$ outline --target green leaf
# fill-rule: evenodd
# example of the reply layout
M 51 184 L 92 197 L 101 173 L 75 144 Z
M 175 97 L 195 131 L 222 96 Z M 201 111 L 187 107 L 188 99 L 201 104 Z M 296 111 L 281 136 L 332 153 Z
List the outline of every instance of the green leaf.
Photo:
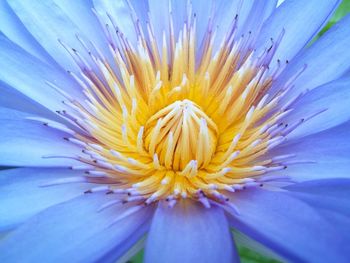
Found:
M 241 261 L 241 263 L 280 263 L 280 261 L 276 261 L 278 260 L 268 258 L 248 248 L 244 247 L 239 247 L 238 250 L 240 255 Z
M 326 26 L 320 32 L 318 37 L 322 35 L 323 34 L 336 23 L 342 18 L 346 15 L 350 13 L 350 0 L 343 0 L 334 14 L 331 18 Z

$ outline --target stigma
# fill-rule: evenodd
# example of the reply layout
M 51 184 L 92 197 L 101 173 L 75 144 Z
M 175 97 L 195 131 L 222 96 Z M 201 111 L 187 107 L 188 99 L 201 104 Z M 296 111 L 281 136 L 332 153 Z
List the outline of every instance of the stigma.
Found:
M 231 28 L 222 39 L 217 39 L 210 23 L 203 39 L 196 39 L 196 17 L 189 8 L 187 19 L 179 33 L 175 35 L 171 15 L 169 31 L 163 34 L 161 46 L 154 35 L 151 23 L 147 25 L 147 29 L 141 27 L 131 8 L 138 40 L 136 44 L 128 41 L 108 15 L 110 21 L 102 21 L 102 16 L 97 14 L 114 60 L 113 65 L 95 48 L 96 53 L 88 50 L 89 60 L 83 59 L 78 52 L 62 43 L 81 70 L 81 75 L 69 72 L 80 87 L 85 98 L 81 101 L 71 97 L 54 84 L 48 83 L 65 97 L 64 109 L 56 112 L 70 124 L 66 126 L 45 121 L 46 126 L 66 132 L 65 140 L 81 148 L 80 156 L 66 156 L 82 163 L 71 168 L 85 171 L 86 177 L 74 179 L 102 185 L 86 192 L 103 191 L 116 195 L 124 201 L 140 205 L 165 200 L 172 206 L 180 199 L 189 198 L 200 202 L 208 208 L 212 202 L 228 203 L 227 194 L 250 187 L 260 187 L 271 181 L 286 180 L 285 176 L 268 173 L 284 170 L 293 154 L 284 156 L 271 156 L 271 150 L 284 142 L 287 135 L 303 123 L 305 119 L 292 123 L 283 123 L 284 118 L 293 111 L 292 106 L 301 96 L 285 99 L 293 87 L 294 80 L 303 72 L 303 68 L 275 93 L 271 88 L 277 77 L 287 64 L 279 61 L 276 68 L 270 70 L 269 65 L 283 35 L 282 31 L 279 39 L 271 39 L 271 45 L 261 54 L 251 48 L 254 40 L 251 36 L 252 32 L 238 36 L 235 29 L 240 16 L 234 16 Z M 85 43 L 77 36 L 86 49 Z

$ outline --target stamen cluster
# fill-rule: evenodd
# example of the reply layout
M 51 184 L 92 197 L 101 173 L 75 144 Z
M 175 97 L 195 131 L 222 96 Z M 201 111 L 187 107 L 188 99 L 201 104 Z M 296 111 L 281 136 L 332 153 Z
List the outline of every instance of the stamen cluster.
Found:
M 154 35 L 152 25 L 147 23 L 147 35 L 135 17 L 135 27 L 139 37 L 137 46 L 133 46 L 122 34 L 111 17 L 109 24 L 101 23 L 108 39 L 110 51 L 115 61 L 113 66 L 95 47 L 95 52 L 91 51 L 81 38 L 77 37 L 90 56 L 90 60 L 83 59 L 79 52 L 63 44 L 81 70 L 81 74 L 70 73 L 80 86 L 85 96 L 83 102 L 73 98 L 51 83 L 51 85 L 68 99 L 64 101 L 67 110 L 57 112 L 72 125 L 65 127 L 46 122 L 48 126 L 63 130 L 72 135 L 66 139 L 82 148 L 81 156 L 70 156 L 83 164 L 72 168 L 85 170 L 87 176 L 83 179 L 103 186 L 88 191 L 106 190 L 110 193 L 125 194 L 124 201 L 149 204 L 159 200 L 167 200 L 172 206 L 181 198 L 189 198 L 200 201 L 206 206 L 210 206 L 210 202 L 228 202 L 224 192 L 234 192 L 248 187 L 261 186 L 265 181 L 276 180 L 281 176 L 268 176 L 268 172 L 286 169 L 285 161 L 292 155 L 271 157 L 268 153 L 284 141 L 286 136 L 303 121 L 287 126 L 280 121 L 292 111 L 291 106 L 298 96 L 286 102 L 285 96 L 292 87 L 293 81 L 304 69 L 291 78 L 278 92 L 268 93 L 276 78 L 286 64 L 280 62 L 273 72 L 268 67 L 283 34 L 259 55 L 252 47 L 252 32 L 238 37 L 235 30 L 239 17 L 235 17 L 231 27 L 218 48 L 214 32 L 210 23 L 201 43 L 196 43 L 196 16 L 189 11 L 188 18 L 175 41 L 172 17 L 168 34 L 164 33 L 161 46 Z

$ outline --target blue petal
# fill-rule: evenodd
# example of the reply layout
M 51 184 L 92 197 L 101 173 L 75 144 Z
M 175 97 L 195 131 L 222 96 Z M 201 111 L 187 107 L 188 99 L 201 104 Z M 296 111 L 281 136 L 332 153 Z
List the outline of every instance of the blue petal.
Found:
M 99 0 L 93 0 L 94 6 L 102 20 L 102 22 L 111 26 L 113 25 L 108 16 L 111 16 L 118 27 L 118 30 L 136 47 L 138 36 L 135 30 L 133 16 L 128 1 L 124 0 L 119 1 Z M 145 31 L 146 20 L 148 20 L 148 5 L 147 1 L 132 1 L 131 4 L 139 20 L 140 24 Z M 161 5 L 162 1 L 158 3 Z
M 308 181 L 291 185 L 284 188 L 288 190 L 295 196 L 319 208 L 330 210 L 334 212 L 340 213 L 349 217 L 350 215 L 350 204 L 349 200 L 350 194 L 350 179 L 341 178 L 343 179 L 330 179 L 316 180 Z M 349 225 L 350 223 L 350 217 L 349 219 Z
M 150 218 L 151 208 L 144 208 L 112 224 L 114 219 L 118 217 L 121 213 L 125 212 L 126 206 L 120 205 L 99 212 L 98 209 L 105 203 L 116 197 L 109 195 L 93 193 L 95 194 L 85 195 L 47 209 L 31 219 L 16 230 L 10 233 L 0 244 L 0 262 L 42 262 L 113 262 L 127 251 L 144 233 L 146 229 L 148 219 Z
M 310 135 L 290 142 L 272 151 L 271 156 L 290 154 L 296 154 L 295 160 L 308 161 L 315 162 L 312 163 L 289 165 L 287 169 L 283 171 L 283 174 L 290 176 L 293 180 L 301 181 L 317 179 L 342 177 L 349 178 L 350 162 L 350 143 L 349 139 L 350 133 L 350 122 L 347 123 L 317 134 Z
M 290 134 L 288 137 L 289 139 L 301 137 L 331 128 L 350 120 L 350 112 L 347 107 L 350 103 L 350 89 L 348 88 L 350 85 L 350 77 L 339 79 L 312 90 L 302 97 L 293 107 L 293 112 L 287 116 L 286 121 L 288 123 L 294 123 L 299 121 L 300 119 L 305 118 L 323 110 L 327 110 L 326 111 L 311 119 L 304 123 Z
M 306 90 L 310 90 L 333 80 L 337 79 L 346 73 L 350 67 L 350 52 L 348 51 L 350 39 L 350 15 L 348 15 L 335 25 L 311 46 L 298 54 L 289 64 L 285 71 L 281 75 L 275 84 L 276 89 L 289 78 L 297 73 L 306 65 L 306 69 L 297 79 L 293 84 L 295 88 L 292 89 L 290 96 L 297 95 Z M 318 13 L 318 8 L 314 10 Z
M 350 196 L 350 179 L 345 178 L 341 179 L 333 179 L 313 180 L 291 185 L 286 187 L 285 188 L 294 192 L 305 193 L 317 196 L 326 196 L 334 198 L 345 199 Z
M 0 80 L 0 107 L 10 108 L 15 110 L 20 111 L 47 118 L 47 119 L 58 120 L 58 116 L 38 103 L 34 101 L 17 90 L 4 83 Z
M 236 32 L 239 37 L 242 33 L 247 33 L 253 29 L 259 32 L 259 27 L 275 8 L 277 1 L 273 0 L 265 1 L 255 1 L 251 0 L 247 1 L 229 1 L 228 0 L 215 2 L 209 1 L 192 1 L 192 14 L 196 14 L 197 40 L 196 42 L 199 49 L 200 47 L 210 19 L 212 20 L 212 27 L 216 32 L 216 48 L 218 46 L 228 32 L 236 15 L 238 15 L 238 22 Z M 154 28 L 155 34 L 158 41 L 158 45 L 162 45 L 162 36 L 164 31 L 168 37 L 169 35 L 169 21 L 170 17 L 169 10 L 169 3 L 171 3 L 172 11 L 172 16 L 174 23 L 174 27 L 175 37 L 183 28 L 185 21 L 187 21 L 188 4 L 187 0 L 176 1 L 172 0 L 163 1 L 149 0 L 150 20 Z M 161 18 L 162 22 L 158 23 Z
M 155 37 L 157 41 L 158 47 L 161 48 L 163 43 L 162 44 L 163 33 L 165 33 L 166 39 L 169 46 L 169 39 L 170 31 L 169 33 L 170 24 L 169 24 L 171 16 L 173 20 L 175 39 L 183 28 L 186 18 L 187 0 L 180 0 L 176 1 L 170 0 L 159 1 L 155 0 L 149 0 L 150 20 L 152 26 L 154 30 Z M 209 20 L 206 16 L 203 20 L 198 19 L 199 24 L 198 31 L 202 32 L 204 24 Z M 206 8 L 205 14 L 210 14 L 210 1 L 206 1 L 201 4 Z M 171 6 L 172 10 L 172 14 L 170 16 L 169 10 Z M 197 14 L 200 16 L 203 14 L 199 13 Z M 194 12 L 196 12 L 196 8 L 194 8 Z M 192 3 L 195 5 L 197 3 Z
M 28 114 L 0 107 L 0 161 L 0 165 L 11 166 L 59 166 L 68 167 L 77 163 L 76 161 L 68 159 L 52 158 L 43 158 L 43 156 L 54 155 L 75 156 L 80 153 L 80 148 L 70 143 L 67 142 L 62 138 L 67 137 L 68 134 L 49 128 L 38 122 L 24 119 Z
M 242 34 L 246 36 L 252 34 L 253 38 L 256 38 L 260 33 L 261 28 L 266 19 L 273 13 L 275 9 L 277 4 L 277 0 L 268 0 L 264 1 L 254 0 L 248 0 L 246 1 L 221 1 L 218 6 L 216 10 L 214 21 L 214 27 L 217 31 L 217 41 L 216 45 L 219 44 L 230 29 L 229 27 L 231 26 L 235 16 L 238 18 L 236 27 L 235 32 L 236 37 L 240 38 Z
M 12 228 L 28 219 L 28 218 L 45 209 L 56 204 L 66 201 L 82 194 L 92 186 L 85 183 L 68 184 L 46 187 L 41 187 L 42 185 L 54 180 L 57 180 L 70 177 L 81 176 L 81 172 L 78 172 L 66 169 L 49 169 L 27 168 L 20 168 L 18 169 L 14 169 L 4 170 L 0 172 L 0 229 L 1 231 Z
M 261 34 L 260 30 L 263 24 L 270 15 L 276 12 L 277 1 L 273 0 L 263 1 L 256 0 L 254 1 L 243 1 L 247 3 L 244 4 L 250 3 L 250 8 L 248 13 L 246 13 L 246 7 L 242 6 L 239 10 L 238 15 L 238 21 L 237 34 L 239 37 L 243 34 L 247 34 L 250 32 L 253 34 Z M 230 16 L 232 20 L 232 13 Z
M 239 260 L 233 244 L 227 221 L 222 209 L 215 207 L 208 209 L 190 201 L 182 201 L 173 208 L 167 207 L 165 203 L 160 203 L 152 221 L 151 228 L 147 240 L 145 251 L 145 262 L 157 263 L 160 262 L 185 262 L 239 262 Z
M 92 10 L 94 7 L 92 0 L 76 0 L 72 1 L 68 0 L 54 0 L 55 3 L 69 18 L 72 21 L 79 31 L 79 36 L 82 37 L 83 35 L 88 37 L 89 40 L 94 44 L 110 63 L 110 65 L 114 65 L 114 60 L 111 54 L 107 44 L 107 39 L 101 27 L 101 25 Z
M 312 39 L 325 24 L 341 1 L 337 0 L 323 1 L 313 0 L 309 1 L 299 0 L 292 0 L 283 2 L 272 15 L 268 18 L 263 27 L 259 38 L 257 47 L 262 49 L 267 48 L 272 44 L 270 38 L 277 39 L 284 29 L 285 33 L 281 42 L 276 52 L 274 58 L 282 60 L 280 61 L 290 60 Z
M 341 233 L 344 230 L 337 226 L 332 224 L 314 209 L 306 203 L 284 192 L 274 192 L 258 189 L 249 189 L 232 195 L 232 200 L 235 204 L 240 214 L 233 216 L 231 222 L 234 227 L 245 234 L 267 246 L 291 262 L 318 262 L 322 263 L 335 262 L 348 262 L 347 251 L 349 251 L 349 244 Z
M 70 77 L 68 73 L 64 73 L 51 65 L 45 63 L 29 54 L 9 40 L 5 36 L 0 33 L 0 80 L 10 86 L 42 105 L 54 111 L 63 108 L 62 100 L 65 100 L 65 98 L 49 86 L 46 82 L 51 82 L 74 97 L 81 98 L 81 91 L 78 91 L 78 85 Z
M 48 62 L 52 59 L 50 57 L 31 35 L 11 9 L 6 1 L 0 1 L 0 31 L 2 32 L 10 39 L 15 43 L 20 46 L 29 53 L 39 58 L 44 61 Z
M 73 48 L 79 52 L 86 60 L 91 59 L 87 52 L 78 40 L 77 35 L 83 38 L 87 43 L 84 33 L 90 30 L 93 37 L 96 37 L 101 34 L 95 35 L 99 28 L 86 28 L 82 31 L 74 22 L 86 21 L 86 15 L 83 14 L 81 19 L 77 18 L 72 19 L 52 0 L 45 1 L 35 0 L 30 2 L 17 0 L 11 0 L 9 3 L 11 7 L 28 30 L 50 55 L 66 70 L 78 72 L 80 71 L 69 54 L 61 44 L 59 40 L 66 44 L 68 47 Z M 102 42 L 102 38 L 100 37 L 94 43 L 98 45 Z M 100 50 L 106 50 L 105 45 L 98 46 Z M 66 9 L 69 15 L 72 15 L 70 7 Z M 81 14 L 78 11 L 75 16 L 80 18 Z M 72 6 L 76 7 L 79 3 L 76 3 Z M 82 9 L 86 12 L 86 7 Z M 84 27 L 84 23 L 80 26 Z

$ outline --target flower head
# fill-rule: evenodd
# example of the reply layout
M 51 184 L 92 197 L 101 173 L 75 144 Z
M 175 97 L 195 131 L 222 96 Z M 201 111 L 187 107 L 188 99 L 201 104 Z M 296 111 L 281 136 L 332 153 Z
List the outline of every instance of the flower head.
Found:
M 342 218 L 334 220 L 342 227 L 330 226 L 328 212 L 314 210 L 327 205 L 336 212 L 338 217 L 347 216 L 344 207 L 336 209 L 329 203 L 331 199 L 342 200 L 341 196 L 350 186 L 349 180 L 325 180 L 302 182 L 327 176 L 304 176 L 301 171 L 319 159 L 317 155 L 307 154 L 320 147 L 317 143 L 305 149 L 307 143 L 334 137 L 334 132 L 327 130 L 347 121 L 350 116 L 334 101 L 330 101 L 330 88 L 346 104 L 348 79 L 341 76 L 350 68 L 350 54 L 344 49 L 350 36 L 347 17 L 311 47 L 306 46 L 337 6 L 338 1 L 323 3 L 319 12 L 314 11 L 318 1 L 310 1 L 302 11 L 301 1 L 287 1 L 277 8 L 275 1 L 216 1 L 212 3 L 162 1 L 115 1 L 77 2 L 68 6 L 64 1 L 55 3 L 9 1 L 1 6 L 9 25 L 3 29 L 7 36 L 1 36 L 0 57 L 10 69 L 0 74 L 0 79 L 8 86 L 4 91 L 16 89 L 28 97 L 25 108 L 9 103 L 3 105 L 16 110 L 2 109 L 10 116 L 8 122 L 15 121 L 28 130 L 9 135 L 7 126 L 4 132 L 11 142 L 11 151 L 4 149 L 3 165 L 38 167 L 3 171 L 4 176 L 25 172 L 41 175 L 27 180 L 39 187 L 32 191 L 44 198 L 48 194 L 53 200 L 25 213 L 43 218 L 43 225 L 35 225 L 35 218 L 14 231 L 0 246 L 6 257 L 16 260 L 31 243 L 51 233 L 50 225 L 59 220 L 59 229 L 65 229 L 71 222 L 62 213 L 73 213 L 78 221 L 87 218 L 87 224 L 66 228 L 83 235 L 70 241 L 88 245 L 89 252 L 81 252 L 82 247 L 65 245 L 46 257 L 50 260 L 62 260 L 74 258 L 78 261 L 115 260 L 123 255 L 127 258 L 131 247 L 139 249 L 144 245 L 137 241 L 149 230 L 145 261 L 150 262 L 191 262 L 198 260 L 209 262 L 230 262 L 238 260 L 229 230 L 230 226 L 265 245 L 283 258 L 291 261 L 328 260 L 337 256 L 342 263 L 345 238 L 338 230 L 349 226 Z M 339 237 L 340 245 L 333 249 L 323 258 L 318 255 L 328 241 L 324 236 L 304 250 L 304 246 L 310 240 L 302 237 L 299 231 L 309 225 L 307 237 L 312 238 L 322 229 L 331 237 Z M 318 192 L 328 195 L 328 185 L 340 183 L 347 186 L 321 200 Z M 19 28 L 26 31 L 27 43 L 10 33 Z M 325 66 L 324 62 L 340 50 L 343 57 Z M 36 260 L 43 254 L 37 249 L 46 247 L 38 244 L 30 259 Z M 23 153 L 17 153 L 23 142 L 17 137 L 24 138 L 29 145 Z M 48 246 L 50 252 L 56 243 L 67 239 L 59 235 Z M 304 28 L 301 21 L 310 18 L 310 25 Z M 18 238 L 24 234 L 29 237 L 17 245 Z M 28 79 L 32 80 L 29 86 L 21 85 Z M 47 89 L 47 93 L 37 87 L 38 83 Z M 319 76 L 320 64 L 326 72 Z M 39 237 L 32 236 L 31 231 L 40 232 Z M 19 77 L 13 71 L 22 68 Z M 294 12 L 300 21 L 296 23 L 293 18 Z M 332 118 L 341 111 L 341 118 Z M 34 64 L 34 69 L 22 67 Z M 22 222 L 15 217 L 13 223 Z M 7 200 L 4 207 L 12 204 Z M 323 148 L 332 149 L 332 144 Z M 313 226 L 315 220 L 321 223 Z

